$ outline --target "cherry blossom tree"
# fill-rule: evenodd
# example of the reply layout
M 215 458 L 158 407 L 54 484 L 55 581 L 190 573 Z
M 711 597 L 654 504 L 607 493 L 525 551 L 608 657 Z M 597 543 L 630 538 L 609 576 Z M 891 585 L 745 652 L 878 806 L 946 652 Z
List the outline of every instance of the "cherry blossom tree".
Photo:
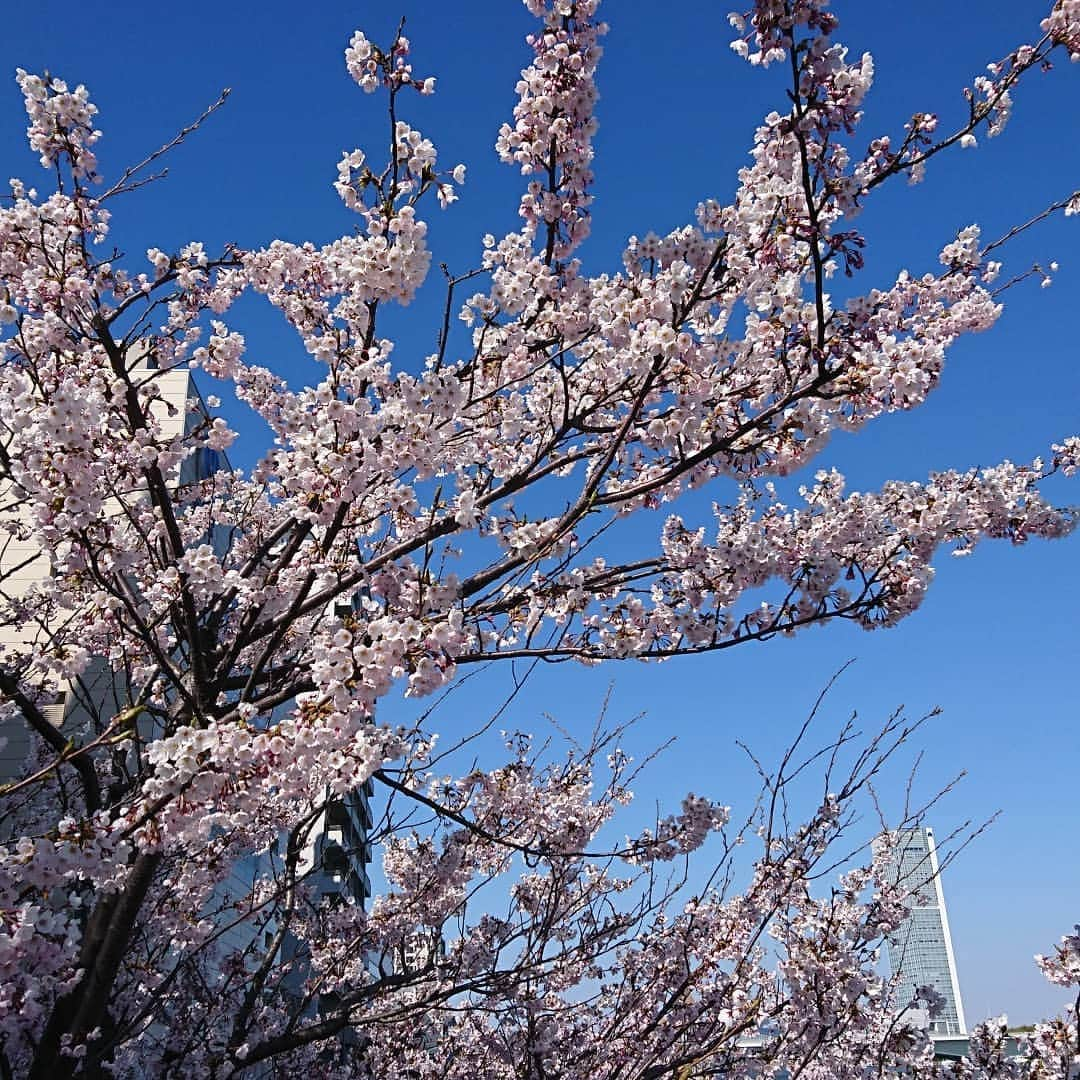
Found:
M 485 239 L 482 267 L 448 280 L 438 347 L 418 371 L 394 366 L 383 313 L 412 299 L 431 268 L 423 209 L 454 202 L 466 168 L 442 166 L 432 142 L 405 119 L 410 95 L 434 93 L 435 79 L 415 73 L 404 34 L 382 47 L 356 32 L 344 56 L 355 82 L 389 100 L 388 160 L 346 152 L 335 185 L 357 227 L 324 247 L 275 240 L 259 250 L 152 249 L 131 265 L 107 248 L 110 216 L 173 143 L 107 185 L 98 173 L 96 111 L 85 88 L 20 70 L 30 144 L 49 176 L 49 193 L 17 180 L 0 210 L 0 492 L 5 553 L 31 546 L 48 570 L 22 592 L 12 584 L 26 564 L 5 556 L 0 621 L 27 641 L 0 654 L 4 720 L 33 734 L 33 759 L 4 792 L 0 869 L 0 1075 L 218 1077 L 249 1075 L 584 1078 L 736 1076 L 1067 1076 L 1078 1055 L 1076 1015 L 1036 1028 L 1023 1061 L 1005 1057 L 1003 1024 L 981 1027 L 965 1064 L 936 1065 L 927 1036 L 904 1022 L 874 966 L 879 945 L 904 916 L 904 891 L 878 854 L 846 863 L 835 847 L 875 776 L 912 727 L 898 717 L 861 745 L 847 728 L 824 755 L 794 753 L 766 781 L 759 809 L 745 819 L 700 796 L 625 842 L 610 839 L 634 775 L 616 727 L 561 755 L 514 736 L 500 765 L 456 767 L 470 735 L 454 727 L 450 752 L 436 748 L 433 713 L 409 731 L 380 722 L 378 701 L 400 686 L 416 697 L 444 691 L 468 668 L 495 661 L 647 659 L 716 651 L 835 619 L 888 628 L 920 605 L 939 551 L 966 552 L 983 539 L 1061 538 L 1076 520 L 1039 494 L 1046 476 L 1076 471 L 1080 438 L 1065 438 L 1044 457 L 849 494 L 836 471 L 819 471 L 790 506 L 770 481 L 808 466 L 833 432 L 920 405 L 938 382 L 948 346 L 995 323 L 1005 288 L 1030 272 L 1001 276 L 1009 238 L 1053 215 L 1080 213 L 1078 192 L 989 243 L 974 225 L 942 245 L 940 265 L 833 304 L 830 279 L 861 273 L 864 239 L 851 220 L 883 183 L 919 180 L 938 156 L 1003 131 L 1015 92 L 1059 56 L 1080 57 L 1080 2 L 1058 0 L 1033 35 L 972 82 L 967 120 L 952 132 L 918 112 L 895 137 L 856 135 L 873 65 L 839 45 L 826 0 L 762 0 L 732 23 L 741 57 L 790 72 L 788 94 L 762 122 L 732 203 L 704 198 L 693 221 L 667 235 L 630 239 L 620 270 L 588 276 L 576 253 L 590 226 L 600 0 L 524 0 L 538 24 L 497 153 L 524 176 L 518 232 Z M 370 906 L 317 903 L 302 853 L 327 802 L 370 780 L 384 795 L 374 839 L 388 887 Z M 272 429 L 274 442 L 252 471 L 192 476 L 196 456 L 231 445 L 229 423 L 192 401 L 192 423 L 170 424 L 162 380 L 181 367 L 221 380 Z M 248 293 L 263 297 L 301 339 L 319 378 L 296 386 L 249 358 L 233 304 Z M 707 484 L 723 491 L 708 527 L 670 514 L 654 547 L 608 543 L 619 520 Z M 47 708 L 63 688 L 94 704 L 88 674 L 105 666 L 111 694 L 77 733 L 53 725 Z M 786 813 L 790 777 L 818 762 L 826 776 L 820 803 L 799 826 Z M 1042 965 L 1055 983 L 1078 985 L 1076 937 Z M 243 894 L 231 890 L 230 868 L 257 853 L 264 867 Z M 690 896 L 686 859 L 704 847 L 715 869 Z M 734 857 L 744 838 L 762 847 L 746 877 Z M 450 329 L 457 312 L 472 334 L 466 349 Z

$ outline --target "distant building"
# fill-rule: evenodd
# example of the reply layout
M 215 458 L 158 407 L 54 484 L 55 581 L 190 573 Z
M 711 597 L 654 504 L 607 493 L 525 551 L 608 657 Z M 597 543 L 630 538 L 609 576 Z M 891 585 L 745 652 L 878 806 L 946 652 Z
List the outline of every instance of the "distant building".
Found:
M 900 831 L 889 838 L 897 844 L 892 877 L 908 890 L 910 913 L 887 943 L 892 973 L 898 978 L 897 1001 L 905 1010 L 915 1014 L 934 1036 L 966 1035 L 966 1027 L 933 830 L 920 827 Z M 944 1001 L 941 1011 L 932 1018 L 923 1002 L 913 1005 L 920 987 L 930 986 Z

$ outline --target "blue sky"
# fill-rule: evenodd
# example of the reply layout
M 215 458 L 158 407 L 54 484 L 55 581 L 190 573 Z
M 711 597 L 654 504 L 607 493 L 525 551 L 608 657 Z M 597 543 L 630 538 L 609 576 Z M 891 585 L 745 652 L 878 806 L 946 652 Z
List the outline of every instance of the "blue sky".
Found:
M 932 818 L 939 837 L 964 820 L 1003 814 L 949 869 L 945 884 L 968 1020 L 1003 1011 L 1019 1023 L 1060 1007 L 1062 996 L 1044 983 L 1030 960 L 1080 919 L 1080 877 L 1076 677 L 1079 539 L 1018 549 L 988 544 L 966 560 L 943 559 L 925 607 L 896 630 L 871 635 L 841 623 L 799 637 L 666 664 L 547 669 L 539 673 L 502 724 L 543 729 L 545 711 L 572 728 L 591 724 L 610 684 L 613 719 L 646 713 L 630 738 L 639 753 L 673 735 L 677 740 L 639 786 L 642 814 L 690 789 L 748 809 L 755 777 L 733 741 L 745 738 L 765 762 L 775 761 L 828 677 L 853 657 L 826 708 L 822 736 L 856 708 L 869 729 L 902 703 L 915 715 L 939 704 L 944 711 L 914 744 L 925 751 L 918 788 L 927 795 L 964 768 L 969 776 Z M 85 81 L 101 111 L 99 155 L 107 178 L 167 140 L 229 85 L 230 103 L 171 158 L 169 178 L 116 204 L 113 240 L 138 258 L 149 245 L 171 250 L 190 240 L 255 247 L 275 237 L 324 242 L 353 227 L 331 186 L 341 151 L 383 145 L 380 100 L 362 95 L 344 73 L 342 50 L 354 27 L 385 41 L 404 13 L 418 74 L 438 76 L 438 93 L 407 105 L 407 119 L 435 140 L 443 165 L 469 165 L 461 202 L 443 214 L 430 210 L 434 256 L 458 273 L 476 264 L 482 234 L 513 229 L 520 179 L 492 153 L 495 132 L 509 114 L 531 20 L 513 0 L 472 0 L 464 5 L 402 0 L 395 4 L 250 2 L 125 6 L 48 2 L 20 7 L 0 41 L 0 71 L 49 69 L 72 82 Z M 751 70 L 728 50 L 727 6 L 695 0 L 660 6 L 635 0 L 607 0 L 604 12 L 612 27 L 602 65 L 594 227 L 583 254 L 588 270 L 614 269 L 627 234 L 681 226 L 704 196 L 729 200 L 759 117 L 785 103 L 777 74 Z M 1029 460 L 1080 426 L 1075 314 L 1080 296 L 1080 221 L 1059 219 L 1025 236 L 1009 253 L 1008 269 L 1057 259 L 1062 266 L 1051 289 L 1028 284 L 1012 292 L 999 327 L 953 348 L 941 387 L 921 411 L 885 418 L 857 436 L 837 438 L 816 464 L 841 468 L 854 488 L 876 487 L 889 478 L 920 479 L 933 469 Z M 898 268 L 933 269 L 941 246 L 974 220 L 990 238 L 1080 186 L 1080 70 L 1062 63 L 1018 90 L 1014 119 L 1002 137 L 938 162 L 923 185 L 882 190 L 857 223 L 869 237 L 861 289 L 890 283 Z M 899 127 L 914 110 L 937 111 L 947 126 L 965 113 L 961 87 L 1016 43 L 1033 39 L 1050 0 L 987 0 L 977 5 L 888 0 L 836 3 L 843 41 L 875 56 L 877 79 L 855 147 Z M 0 86 L 0 174 L 46 183 L 22 139 L 25 122 L 14 80 Z M 272 316 L 253 304 L 240 309 L 254 356 L 296 380 L 304 378 L 297 346 Z M 428 289 L 397 320 L 400 362 L 414 367 L 433 346 L 441 294 Z M 475 681 L 451 702 L 442 727 L 482 714 L 507 686 L 505 672 Z M 265 446 L 259 427 L 237 417 L 244 437 L 233 459 L 248 465 Z M 1080 502 L 1080 480 L 1053 489 L 1062 502 Z M 897 769 L 882 797 L 892 807 L 905 770 Z

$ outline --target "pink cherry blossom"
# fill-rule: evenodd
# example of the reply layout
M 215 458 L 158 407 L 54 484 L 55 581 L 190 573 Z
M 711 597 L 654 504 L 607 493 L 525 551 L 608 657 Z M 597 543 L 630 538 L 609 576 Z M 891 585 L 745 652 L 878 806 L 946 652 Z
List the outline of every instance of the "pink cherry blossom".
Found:
M 628 239 L 620 266 L 590 272 L 578 256 L 590 226 L 600 41 L 599 0 L 524 0 L 537 25 L 496 153 L 524 177 L 518 229 L 485 237 L 479 267 L 447 280 L 446 312 L 421 363 L 398 360 L 386 310 L 411 303 L 431 271 L 428 207 L 453 208 L 467 168 L 440 164 L 434 135 L 410 122 L 408 104 L 435 89 L 401 30 L 384 48 L 357 31 L 344 52 L 351 79 L 389 103 L 384 147 L 346 150 L 328 177 L 351 217 L 338 239 L 210 250 L 200 241 L 125 257 L 104 248 L 117 195 L 143 180 L 137 167 L 109 190 L 98 179 L 96 111 L 84 87 L 19 70 L 30 145 L 46 170 L 41 192 L 18 178 L 0 209 L 0 623 L 0 724 L 28 747 L 23 768 L 0 789 L 0 1072 L 7 1076 L 228 1077 L 247 1075 L 588 1078 L 728 1076 L 1064 1078 L 1077 1066 L 1076 1010 L 1036 1027 L 1015 1058 L 1003 1019 L 979 1026 L 963 1063 L 942 1065 L 876 968 L 878 951 L 912 898 L 885 874 L 887 850 L 838 857 L 871 781 L 912 730 L 896 716 L 843 768 L 854 735 L 846 728 L 822 757 L 828 782 L 801 824 L 787 813 L 792 757 L 770 776 L 751 816 L 697 793 L 626 836 L 620 820 L 636 775 L 619 726 L 559 749 L 510 733 L 497 762 L 471 756 L 481 721 L 436 736 L 437 710 L 408 730 L 384 723 L 389 694 L 438 700 L 468 671 L 488 662 L 649 660 L 724 649 L 844 618 L 869 630 L 892 626 L 920 607 L 942 554 L 965 555 L 987 540 L 1061 539 L 1076 527 L 1075 511 L 1050 504 L 1045 480 L 1077 473 L 1080 437 L 1063 435 L 1044 459 L 953 470 L 855 492 L 819 459 L 831 435 L 922 404 L 940 383 L 952 344 L 994 326 L 1012 283 L 1006 242 L 986 242 L 975 223 L 939 240 L 939 260 L 871 283 L 854 217 L 885 182 L 922 179 L 941 155 L 1002 133 L 1023 87 L 1059 53 L 1080 56 L 1080 5 L 1056 0 L 1040 27 L 967 87 L 968 118 L 954 130 L 923 110 L 893 135 L 859 131 L 875 63 L 847 52 L 825 0 L 762 0 L 732 20 L 737 54 L 790 80 L 754 133 L 730 203 L 704 192 L 692 221 Z M 345 799 L 371 786 L 381 800 L 344 864 L 359 867 L 374 844 L 387 887 L 365 907 L 334 876 Z M 223 382 L 269 429 L 268 446 L 249 474 L 221 458 L 238 436 L 216 397 L 200 398 L 190 372 Z M 309 378 L 277 375 L 244 332 L 247 303 L 265 303 L 307 353 Z M 1037 962 L 1055 985 L 1077 985 L 1076 935 Z M 623 518 L 667 504 L 658 536 L 611 542 Z M 706 521 L 678 500 L 704 485 L 718 494 Z M 1072 191 L 1009 236 L 1080 206 Z M 690 859 L 713 866 L 706 888 L 690 893 Z M 815 463 L 794 498 L 775 483 Z

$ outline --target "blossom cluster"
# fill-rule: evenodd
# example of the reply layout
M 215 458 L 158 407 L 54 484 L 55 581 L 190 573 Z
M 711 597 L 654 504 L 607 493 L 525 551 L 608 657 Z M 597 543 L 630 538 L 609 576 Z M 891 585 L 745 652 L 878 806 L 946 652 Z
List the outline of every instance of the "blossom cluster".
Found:
M 542 177 L 531 181 L 519 209 L 529 235 L 546 234 L 548 257 L 566 259 L 587 235 L 593 153 L 592 140 L 597 128 L 595 72 L 602 52 L 598 42 L 607 27 L 594 18 L 600 0 L 527 0 L 526 6 L 544 25 L 527 39 L 534 52 L 533 62 L 522 71 L 513 125 L 505 123 L 495 145 L 502 161 L 518 165 L 523 176 Z
M 87 87 L 80 85 L 73 90 L 61 79 L 35 75 L 18 69 L 17 80 L 22 91 L 30 124 L 27 134 L 31 148 L 39 154 L 42 167 L 50 168 L 63 159 L 68 159 L 75 179 L 96 180 L 97 160 L 92 148 L 102 134 L 92 126 L 97 109 L 90 101 Z

